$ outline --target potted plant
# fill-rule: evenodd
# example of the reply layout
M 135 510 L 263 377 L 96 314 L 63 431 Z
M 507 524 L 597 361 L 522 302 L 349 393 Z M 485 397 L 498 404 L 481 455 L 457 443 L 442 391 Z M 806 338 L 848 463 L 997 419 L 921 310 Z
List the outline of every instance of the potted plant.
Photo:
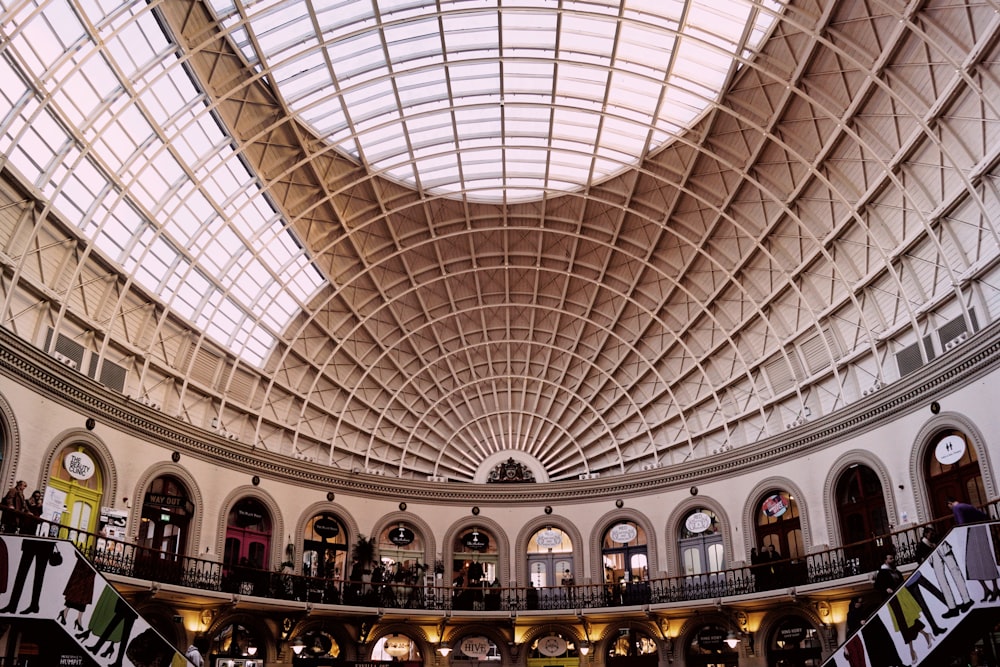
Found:
M 370 575 L 373 561 L 374 563 L 376 552 L 376 542 L 374 537 L 369 538 L 364 535 L 359 535 L 357 540 L 352 549 L 352 558 L 361 566 L 363 574 Z

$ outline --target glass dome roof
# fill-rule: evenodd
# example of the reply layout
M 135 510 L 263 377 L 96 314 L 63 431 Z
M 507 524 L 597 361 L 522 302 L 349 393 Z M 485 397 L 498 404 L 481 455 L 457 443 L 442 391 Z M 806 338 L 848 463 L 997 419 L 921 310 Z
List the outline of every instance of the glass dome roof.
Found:
M 318 134 L 375 172 L 428 193 L 486 201 L 534 200 L 550 192 L 576 190 L 615 174 L 688 127 L 715 100 L 742 59 L 751 56 L 773 22 L 777 3 L 760 5 L 750 0 L 585 0 L 562 2 L 551 0 L 380 0 L 369 2 L 292 0 L 233 3 L 228 0 L 212 0 L 213 8 L 247 60 L 273 84 L 289 109 Z

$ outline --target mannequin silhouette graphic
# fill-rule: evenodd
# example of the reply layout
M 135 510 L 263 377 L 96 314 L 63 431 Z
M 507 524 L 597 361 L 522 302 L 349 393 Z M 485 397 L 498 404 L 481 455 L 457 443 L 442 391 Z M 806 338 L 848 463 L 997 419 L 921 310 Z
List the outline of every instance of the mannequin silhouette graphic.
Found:
M 39 612 L 39 602 L 45 574 L 55 547 L 55 543 L 51 541 L 24 539 L 21 544 L 21 554 L 11 596 L 6 606 L 0 609 L 0 613 L 8 614 L 15 613 L 25 584 L 28 572 L 33 561 L 35 565 L 32 587 L 31 602 L 20 614 L 33 614 Z

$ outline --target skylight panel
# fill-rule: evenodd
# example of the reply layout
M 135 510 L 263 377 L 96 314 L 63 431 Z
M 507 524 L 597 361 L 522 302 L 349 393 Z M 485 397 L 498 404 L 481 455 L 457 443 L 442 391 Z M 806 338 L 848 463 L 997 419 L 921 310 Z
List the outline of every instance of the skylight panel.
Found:
M 289 60 L 271 70 L 272 78 L 280 84 L 283 93 L 288 101 L 302 102 L 303 98 L 318 92 L 323 96 L 329 95 L 331 91 L 325 89 L 329 87 L 331 83 L 328 70 L 320 52 L 311 52 L 302 55 L 298 58 Z
M 458 132 L 479 137 L 506 132 L 504 159 L 496 168 L 519 162 L 516 152 L 526 139 L 548 130 L 555 74 L 556 105 L 583 114 L 563 136 L 574 136 L 572 153 L 595 154 L 599 146 L 580 151 L 576 140 L 599 141 L 608 138 L 616 155 L 643 151 L 651 135 L 660 143 L 694 120 L 715 97 L 731 71 L 733 53 L 747 29 L 770 26 L 747 0 L 727 0 L 724 7 L 713 1 L 637 0 L 603 3 L 564 1 L 555 12 L 551 0 L 521 0 L 515 5 L 500 6 L 495 0 L 444 1 L 438 4 L 427 0 L 375 0 L 381 23 L 366 3 L 354 3 L 351 18 L 326 6 L 316 8 L 343 98 L 309 96 L 308 107 L 297 97 L 299 88 L 293 88 L 287 100 L 320 128 L 326 128 L 344 151 L 372 161 L 397 163 L 404 149 L 392 150 L 386 121 L 374 127 L 368 120 L 383 111 L 371 97 L 353 92 L 365 82 L 395 75 L 397 86 L 392 93 L 387 85 L 376 89 L 383 103 L 405 106 L 401 115 L 413 146 L 423 149 L 435 140 L 453 143 L 447 120 L 455 109 L 474 108 L 479 118 L 460 116 Z M 608 111 L 618 117 L 600 135 L 601 115 Z M 444 83 L 450 84 L 451 104 L 435 104 L 430 98 L 449 95 Z M 497 111 L 505 104 L 508 123 L 500 126 Z M 417 168 L 423 170 L 425 150 L 415 154 Z M 697 64 L 679 64 L 668 74 L 666 67 L 689 58 Z M 355 125 L 357 144 L 346 125 L 349 116 Z M 413 122 L 441 113 L 442 121 Z M 687 37 L 677 42 L 682 19 Z M 386 43 L 392 64 L 386 63 L 382 43 Z M 503 45 L 504 69 L 499 68 L 499 48 Z M 537 178 L 545 179 L 545 165 L 538 166 Z M 679 86 L 685 94 L 670 96 L 670 90 Z M 418 78 L 404 78 L 414 70 L 422 73 Z M 394 166 L 390 169 L 409 174 L 408 168 Z M 599 170 L 608 167 L 613 160 L 602 160 Z M 433 168 L 433 180 L 437 183 L 441 171 Z M 594 175 L 601 179 L 612 172 L 597 171 Z M 514 100 L 526 110 L 512 111 Z M 438 54 L 443 41 L 447 54 Z M 559 57 L 558 71 L 551 63 Z
M 66 5 L 47 4 L 46 12 L 57 10 L 55 32 L 40 13 L 30 17 L 30 30 L 18 35 L 49 47 L 39 59 L 28 50 L 16 63 L 45 88 L 39 95 L 52 105 L 38 114 L 34 100 L 19 103 L 18 113 L 31 115 L 30 133 L 20 133 L 19 149 L 33 154 L 10 152 L 10 162 L 47 192 L 62 214 L 93 240 L 95 248 L 117 262 L 151 293 L 157 294 L 182 317 L 213 324 L 213 337 L 224 343 L 245 339 L 233 352 L 244 355 L 252 347 L 251 362 L 259 364 L 275 338 L 269 330 L 281 330 L 324 281 L 270 206 L 264 218 L 252 199 L 264 200 L 259 186 L 207 110 L 204 99 L 167 46 L 161 27 L 151 13 L 120 16 L 110 25 L 91 3 L 82 5 L 92 25 L 103 25 L 104 58 L 82 49 L 65 59 L 63 51 L 86 38 L 83 27 Z M 226 298 L 205 275 L 221 276 L 226 270 L 238 280 L 237 298 Z M 269 259 L 281 259 L 272 271 L 243 241 L 244 237 L 260 244 L 266 235 Z M 87 153 L 82 153 L 62 128 L 72 125 L 93 138 Z M 127 97 L 115 71 L 126 71 L 142 100 L 142 106 Z M 45 59 L 64 63 L 47 80 Z M 163 220 L 147 221 L 137 210 L 156 211 Z M 205 271 L 197 270 L 188 259 L 189 252 L 205 263 Z M 171 129 L 172 152 L 165 149 L 166 129 Z M 46 176 L 42 159 L 47 155 L 53 170 Z M 289 19 L 277 12 L 271 17 L 281 25 Z M 265 235 L 257 234 L 252 225 L 274 230 Z M 215 211 L 225 207 L 230 218 L 221 219 Z M 193 171 L 200 175 L 197 185 L 187 175 Z M 242 202 L 239 208 L 227 208 L 227 203 Z M 49 113 L 61 113 L 58 123 Z M 17 133 L 17 121 L 8 126 Z M 12 54 L 22 50 L 13 44 Z

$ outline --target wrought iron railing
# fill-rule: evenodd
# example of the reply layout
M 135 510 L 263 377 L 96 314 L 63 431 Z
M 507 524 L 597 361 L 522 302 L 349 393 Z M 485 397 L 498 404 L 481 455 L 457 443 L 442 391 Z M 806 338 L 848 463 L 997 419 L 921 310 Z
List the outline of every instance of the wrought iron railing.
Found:
M 389 608 L 502 611 L 587 609 L 707 600 L 839 580 L 876 571 L 888 551 L 895 553 L 898 566 L 916 561 L 915 550 L 925 524 L 913 525 L 863 541 L 813 553 L 797 559 L 787 559 L 765 565 L 775 571 L 766 573 L 758 566 L 745 566 L 704 574 L 656 578 L 643 581 L 599 583 L 548 587 L 458 587 L 427 584 L 424 576 L 402 583 L 317 578 L 231 565 L 146 548 L 41 520 L 27 522 L 26 531 L 72 541 L 84 556 L 102 573 L 233 594 L 323 604 Z M 984 507 L 992 518 L 1000 520 L 1000 499 Z M 938 520 L 938 534 L 943 535 L 951 526 L 951 520 Z

